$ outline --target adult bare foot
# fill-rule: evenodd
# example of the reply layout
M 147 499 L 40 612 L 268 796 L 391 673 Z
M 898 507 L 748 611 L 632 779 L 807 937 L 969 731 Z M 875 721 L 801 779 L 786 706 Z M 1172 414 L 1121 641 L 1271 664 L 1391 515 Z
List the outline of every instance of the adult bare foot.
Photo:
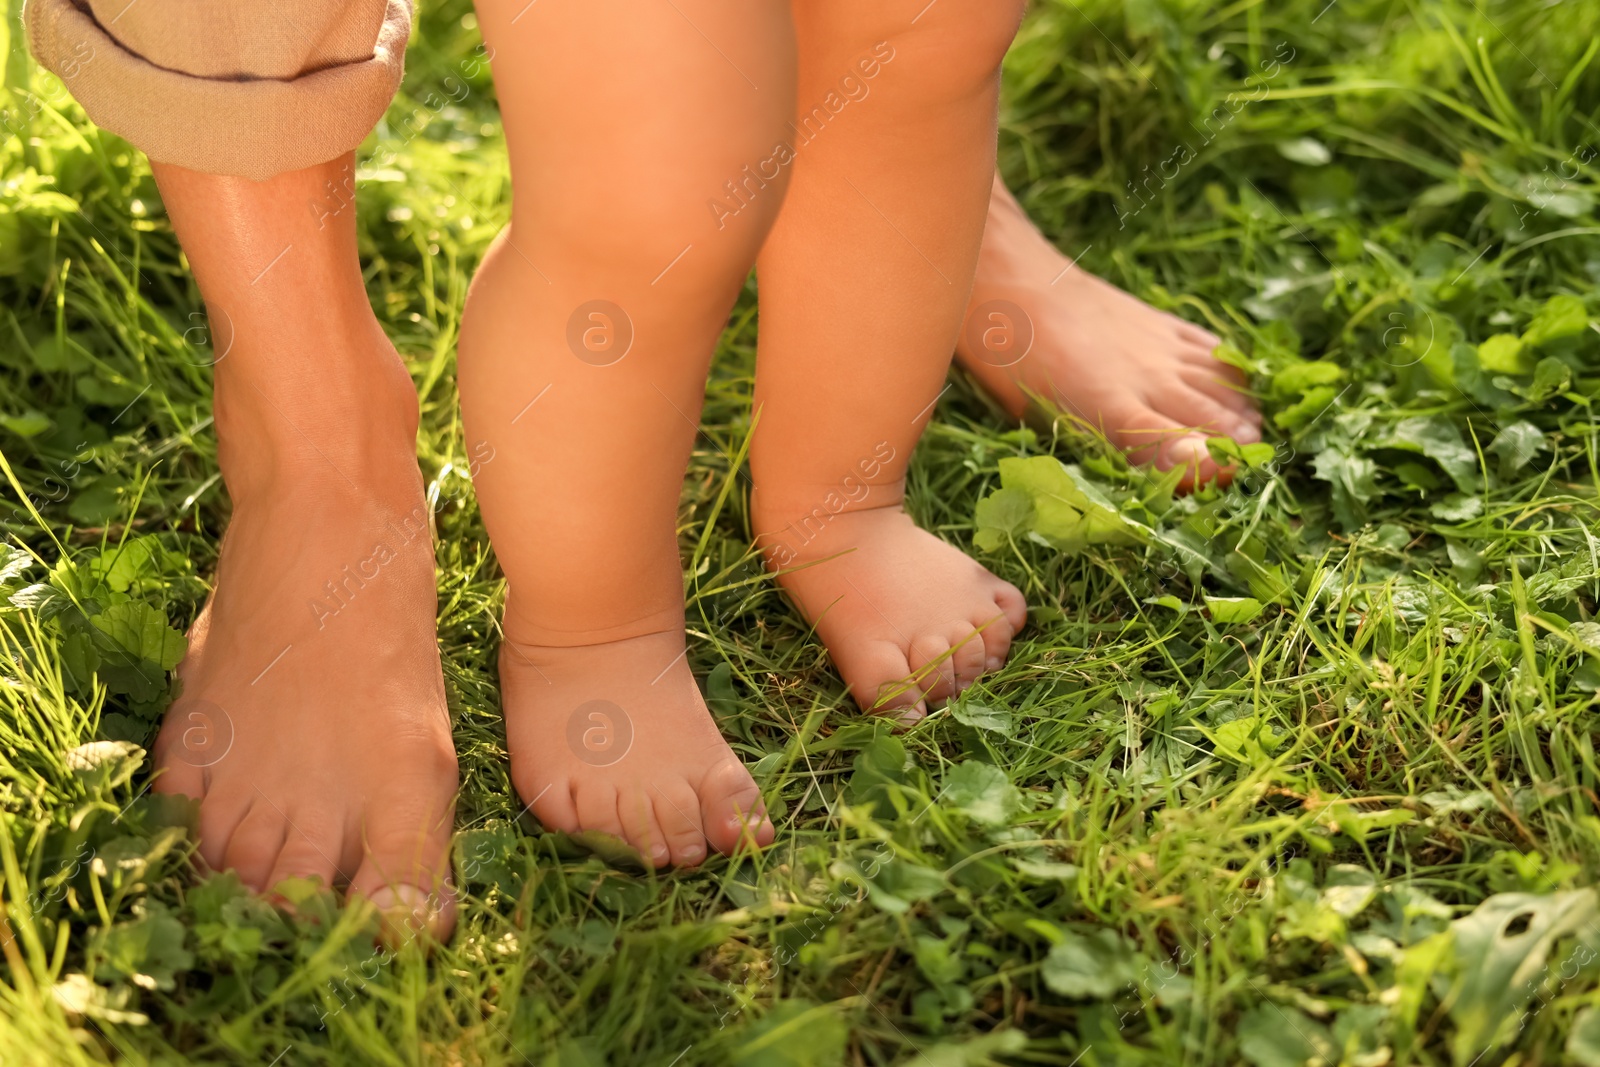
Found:
M 765 847 L 775 835 L 754 780 L 720 734 L 687 664 L 683 629 L 591 644 L 551 646 L 518 641 L 516 613 L 508 608 L 499 665 L 513 780 L 543 825 L 568 832 L 598 831 L 626 841 L 652 867 L 696 865 L 706 858 L 707 845 L 729 855 L 742 844 Z
M 1074 265 L 1037 230 L 996 174 L 974 288 L 957 353 L 958 363 L 984 386 L 1011 415 L 1022 417 L 1034 393 L 1094 426 L 1138 462 L 1153 462 L 1160 468 L 1189 467 L 1184 487 L 1231 475 L 1212 460 L 1204 445 L 1206 436 L 1222 434 L 1246 443 L 1260 440 L 1260 414 L 1245 392 L 1242 373 L 1211 355 L 1220 340 L 1208 331 L 1154 308 Z
M 1026 624 L 1024 595 L 955 547 L 916 526 L 898 502 L 835 512 L 784 504 L 781 496 L 757 489 L 754 519 L 761 545 L 781 584 L 815 628 L 860 708 L 912 721 L 925 716 L 929 703 L 943 702 L 1004 662 L 1014 635 Z
M 214 869 L 234 869 L 247 885 L 264 891 L 293 876 L 344 886 L 377 904 L 389 925 L 421 926 L 441 936 L 454 920 L 448 880 L 448 851 L 457 775 L 435 634 L 434 559 L 422 480 L 414 459 L 418 403 L 409 377 L 368 307 L 355 255 L 353 219 L 318 219 L 305 205 L 341 180 L 337 162 L 258 183 L 156 166 L 163 196 L 205 297 L 215 333 L 215 414 L 219 464 L 235 508 L 223 541 L 213 595 L 191 630 L 189 650 L 178 671 L 183 685 L 155 743 L 156 789 L 199 799 L 199 855 Z
M 435 637 L 434 559 L 421 482 L 413 457 L 414 426 L 395 425 L 365 443 L 361 464 L 286 461 L 256 433 L 244 448 L 234 441 L 219 398 L 220 458 L 235 506 L 221 551 L 214 593 L 190 632 L 190 649 L 179 669 L 183 694 L 169 711 L 156 745 L 157 789 L 200 799 L 200 854 L 213 869 L 234 869 L 246 885 L 263 892 L 289 877 L 313 878 L 367 897 L 384 910 L 398 909 L 439 930 L 448 925 L 447 860 L 456 769 Z M 282 435 L 317 434 L 330 413 L 293 424 L 269 408 L 264 419 L 283 418 Z

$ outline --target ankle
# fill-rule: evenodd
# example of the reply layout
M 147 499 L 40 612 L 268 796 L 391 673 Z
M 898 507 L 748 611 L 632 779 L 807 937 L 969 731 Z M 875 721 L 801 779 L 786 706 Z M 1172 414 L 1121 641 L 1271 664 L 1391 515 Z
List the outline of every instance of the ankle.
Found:
M 214 405 L 219 464 L 232 494 L 268 491 L 290 480 L 344 487 L 416 486 L 420 482 L 414 454 L 420 406 L 408 372 L 374 319 L 364 325 L 323 331 L 313 343 L 304 339 L 304 331 L 293 328 L 267 338 L 240 339 L 217 368 Z
M 614 645 L 628 641 L 675 639 L 681 647 L 685 639 L 685 617 L 682 603 L 651 609 L 642 605 L 608 612 L 591 602 L 583 605 L 581 610 L 559 613 L 548 610 L 526 613 L 517 610 L 514 598 L 508 597 L 502 620 L 506 647 L 536 663 L 535 649 L 569 649 Z
M 903 513 L 904 482 L 902 478 L 890 484 L 863 486 L 868 491 L 851 498 L 834 489 L 797 490 L 790 486 L 782 493 L 764 493 L 758 488 L 752 499 L 751 516 L 755 544 L 770 568 L 781 569 L 827 556 L 843 549 L 840 535 L 846 533 L 856 519 L 874 514 Z

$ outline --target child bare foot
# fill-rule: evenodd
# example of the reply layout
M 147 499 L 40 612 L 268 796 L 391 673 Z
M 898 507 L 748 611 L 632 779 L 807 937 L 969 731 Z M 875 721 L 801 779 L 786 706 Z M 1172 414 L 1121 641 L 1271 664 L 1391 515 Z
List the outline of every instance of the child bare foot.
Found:
M 993 163 L 999 63 L 1015 30 L 1023 5 L 993 0 L 816 1 L 794 6 L 800 59 L 800 102 L 824 99 L 837 75 L 868 54 L 882 65 L 868 104 L 844 115 L 804 149 L 781 213 L 758 261 L 761 318 L 754 400 L 761 414 L 750 447 L 753 530 L 779 580 L 817 631 L 860 707 L 912 720 L 1002 662 L 1025 618 L 1023 595 L 948 543 L 916 527 L 901 507 L 906 466 L 943 386 L 978 254 Z
M 712 351 L 782 195 L 784 168 L 757 170 L 793 115 L 792 54 L 786 0 L 681 0 L 664 6 L 619 0 L 527 5 L 526 0 L 480 0 L 476 10 L 494 61 L 513 179 L 512 221 L 475 276 L 463 317 L 458 378 L 467 432 L 493 446 L 496 458 L 474 477 L 478 501 L 509 590 L 499 667 L 513 782 L 547 828 L 618 836 L 652 866 L 697 864 L 710 852 L 769 844 L 773 837 L 754 781 L 716 729 L 686 662 L 679 501 Z M 746 197 L 720 213 L 706 205 L 747 175 Z M 731 63 L 707 62 L 701 26 L 712 26 Z M 608 62 L 597 64 L 581 42 L 606 41 Z
M 418 403 L 409 376 L 369 311 L 355 255 L 353 218 L 320 228 L 303 205 L 334 180 L 348 159 L 259 183 L 156 166 L 163 196 L 207 302 L 214 335 L 217 456 L 234 508 L 221 550 L 213 595 L 193 627 L 180 674 L 182 689 L 155 743 L 156 789 L 199 799 L 199 854 L 212 869 L 234 869 L 246 885 L 265 892 L 289 877 L 313 878 L 372 900 L 391 924 L 418 925 L 442 936 L 454 919 L 448 888 L 448 852 L 457 775 L 435 634 L 434 558 L 422 481 L 414 457 Z
M 1024 414 L 1030 392 L 1051 400 L 1097 428 L 1138 462 L 1154 462 L 1160 469 L 1192 468 L 1184 487 L 1229 475 L 1219 470 L 1204 446 L 1205 436 L 1220 434 L 1248 443 L 1260 440 L 1260 414 L 1245 392 L 1243 375 L 1211 354 L 1220 339 L 1207 331 L 1152 307 L 1072 264 L 1037 230 L 996 175 L 994 182 L 973 294 L 957 351 L 958 361 L 1015 417 Z
M 507 739 L 515 784 L 545 826 L 570 832 L 597 831 L 625 840 L 652 866 L 694 866 L 706 858 L 708 846 L 729 854 L 743 844 L 761 847 L 771 843 L 775 833 L 753 779 L 721 735 L 704 702 L 686 660 L 683 629 L 588 645 L 538 646 L 515 641 L 514 612 L 507 611 L 507 636 L 500 653 L 500 678 L 507 715 Z
M 778 568 L 778 580 L 816 630 L 859 706 L 911 722 L 925 716 L 929 702 L 943 702 L 1004 662 L 1013 637 L 1025 624 L 1026 608 L 1022 594 L 956 548 L 916 526 L 898 503 L 832 514 L 821 526 L 804 510 L 800 522 L 783 522 L 766 503 L 756 509 L 758 529 L 781 531 L 760 539 L 771 563 Z

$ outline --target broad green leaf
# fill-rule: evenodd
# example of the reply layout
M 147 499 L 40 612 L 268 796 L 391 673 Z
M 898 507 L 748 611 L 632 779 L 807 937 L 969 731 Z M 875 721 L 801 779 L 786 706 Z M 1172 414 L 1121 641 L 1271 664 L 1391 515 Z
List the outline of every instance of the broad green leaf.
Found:
M 955 702 L 951 707 L 952 716 L 960 723 L 979 729 L 1009 736 L 1015 728 L 1014 717 L 1010 709 L 1003 707 L 993 707 L 963 699 Z
M 1345 369 L 1337 363 L 1321 361 L 1297 360 L 1276 371 L 1271 378 L 1270 389 L 1274 395 L 1286 399 L 1309 394 L 1319 387 L 1328 387 L 1344 380 L 1346 373 Z
M 857 754 L 853 762 L 853 771 L 846 788 L 850 804 L 873 802 L 875 814 L 882 818 L 892 817 L 896 811 L 888 795 L 893 787 L 905 783 L 908 760 L 905 748 L 899 739 L 886 732 L 880 732 Z
M 1485 1049 L 1503 1044 L 1515 1034 L 1523 1010 L 1548 975 L 1546 963 L 1556 942 L 1594 922 L 1597 910 L 1597 892 L 1587 889 L 1546 895 L 1515 893 L 1493 895 L 1482 902 L 1472 913 L 1452 923 L 1457 965 L 1455 977 L 1446 1003 L 1457 1028 L 1450 1041 L 1454 1062 L 1460 1067 L 1480 1057 Z
M 1036 861 L 1018 858 L 1013 861 L 1014 865 L 1019 872 L 1031 878 L 1046 881 L 1056 880 L 1063 881 L 1076 881 L 1081 872 L 1077 865 L 1053 861 Z
M 1048 989 L 1063 996 L 1084 999 L 1102 999 L 1110 997 L 1133 984 L 1137 976 L 1138 955 L 1130 942 L 1118 932 L 1108 929 L 1099 929 L 1085 935 L 1064 929 L 1060 941 L 1052 947 L 1043 964 L 1041 975 Z
M 1231 760 L 1248 765 L 1266 762 L 1281 742 L 1281 737 L 1258 715 L 1249 715 L 1203 730 L 1210 738 L 1217 753 Z
M 157 902 L 146 900 L 139 905 L 140 916 L 132 921 L 115 925 L 101 934 L 97 945 L 98 953 L 110 969 L 123 975 L 140 987 L 149 990 L 174 988 L 176 974 L 193 966 L 193 956 L 185 947 L 186 930 L 182 923 Z
M 891 914 L 902 914 L 917 902 L 931 899 L 949 888 L 941 872 L 900 859 L 892 859 L 878 867 L 875 877 L 863 877 L 868 897 L 875 906 Z
M 1530 373 L 1533 368 L 1533 361 L 1526 351 L 1522 339 L 1513 334 L 1495 334 L 1477 346 L 1478 363 L 1484 371 L 1492 373 L 1518 375 Z
M 145 535 L 132 538 L 120 545 L 110 547 L 88 562 L 89 572 L 102 578 L 116 592 L 126 592 L 143 579 L 159 579 L 168 554 L 154 535 Z
M 1465 442 L 1455 423 L 1445 415 L 1411 417 L 1400 421 L 1395 427 L 1387 444 L 1392 446 L 1420 452 L 1437 462 L 1461 492 L 1469 493 L 1477 489 L 1480 480 L 1476 453 Z
M 1271 461 L 1277 455 L 1277 448 L 1266 442 L 1258 442 L 1242 445 L 1229 436 L 1207 437 L 1206 445 L 1213 458 L 1223 465 L 1238 464 L 1251 468 L 1258 468 Z
M 1295 430 L 1310 424 L 1322 416 L 1339 396 L 1339 391 L 1333 385 L 1313 387 L 1300 400 L 1277 412 L 1273 417 L 1274 424 L 1282 429 Z
M 1484 507 L 1482 497 L 1463 493 L 1451 493 L 1430 506 L 1429 511 L 1435 517 L 1443 521 L 1459 523 L 1469 521 L 1483 513 Z
M 1535 400 L 1542 400 L 1568 390 L 1572 382 L 1572 370 L 1564 361 L 1552 355 L 1539 360 L 1534 369 L 1533 379 L 1526 392 L 1529 398 Z
M 1012 539 L 1022 536 L 1030 527 L 1035 517 L 1034 501 L 1027 491 L 1017 487 L 1003 487 L 979 500 L 975 510 L 976 533 L 974 539 L 978 546 L 985 551 L 995 551 Z
M 1526 328 L 1521 337 L 1522 343 L 1529 348 L 1539 348 L 1553 342 L 1584 334 L 1588 330 L 1589 320 L 1583 301 L 1574 295 L 1558 294 L 1548 299 Z
M 1292 1006 L 1267 1003 L 1250 1008 L 1239 1021 L 1237 1032 L 1240 1052 L 1254 1067 L 1303 1067 L 1314 1058 L 1323 1064 L 1337 1062 L 1337 1056 L 1332 1039 L 1325 1027 Z
M 454 841 L 456 856 L 455 869 L 464 884 L 497 887 L 504 893 L 515 893 L 523 883 L 525 869 L 520 857 L 519 836 L 508 823 L 494 826 L 464 830 L 457 834 Z
M 1414 1038 L 1421 1007 L 1431 988 L 1431 982 L 1435 975 L 1447 971 L 1454 957 L 1454 938 L 1451 931 L 1447 930 L 1427 937 L 1405 948 L 1395 971 L 1396 995 L 1394 1006 L 1397 1042 L 1403 1050 Z
M 1312 463 L 1314 476 L 1331 484 L 1333 491 L 1333 506 L 1335 515 L 1343 529 L 1353 530 L 1361 526 L 1366 514 L 1364 505 L 1378 494 L 1376 482 L 1377 465 L 1367 456 L 1354 454 L 1335 448 L 1329 448 L 1317 454 Z
M 164 613 L 142 602 L 128 601 L 112 605 L 90 619 L 92 625 L 107 636 L 120 648 L 136 658 L 158 665 L 164 670 L 172 670 L 182 659 L 186 649 L 186 637 L 169 626 Z
M 9 545 L 0 545 L 0 585 L 6 585 L 34 566 L 37 562 L 36 558 L 28 552 Z
M 1530 464 L 1535 456 L 1550 447 L 1544 440 L 1544 431 L 1535 426 L 1533 422 L 1519 421 L 1502 428 L 1486 451 L 1498 455 L 1502 477 L 1509 477 Z
M 64 765 L 81 780 L 91 784 L 92 788 L 116 788 L 128 783 L 143 763 L 145 749 L 126 741 L 100 740 L 84 743 L 64 753 Z
M 1586 1007 L 1579 1012 L 1573 1022 L 1565 1048 L 1567 1055 L 1582 1067 L 1600 1067 L 1600 1011 L 1592 1007 Z
M 1026 1035 L 1019 1030 L 1001 1030 L 965 1040 L 942 1042 L 927 1048 L 914 1058 L 906 1062 L 905 1067 L 983 1067 L 1000 1062 L 995 1056 L 1021 1052 L 1029 1044 Z
M 832 1067 L 844 1061 L 849 1028 L 832 1005 L 819 1005 L 802 999 L 780 1001 L 744 1032 L 738 1044 L 730 1051 L 729 1062 L 736 1067 Z
M 952 806 L 976 821 L 988 825 L 1002 825 L 1024 808 L 1023 795 L 1000 768 L 980 761 L 970 760 L 962 763 L 947 775 L 940 795 Z
M 149 1017 L 139 1012 L 126 1009 L 135 991 L 125 985 L 114 989 L 98 986 L 84 974 L 72 972 L 52 987 L 51 994 L 58 1005 L 70 1014 L 122 1025 L 143 1026 L 149 1024 Z
M 1330 869 L 1321 896 L 1321 902 L 1344 919 L 1352 918 L 1365 909 L 1377 894 L 1376 877 L 1370 870 L 1350 864 L 1339 864 Z
M 1252 597 L 1212 597 L 1208 596 L 1204 599 L 1214 621 L 1224 625 L 1236 625 L 1249 623 L 1262 614 L 1264 607 L 1260 601 Z
M 1027 494 L 1033 507 L 1031 530 L 1065 550 L 1078 550 L 1091 543 L 1135 543 L 1138 539 L 1134 526 L 1077 470 L 1050 456 L 1006 457 L 999 464 L 1002 485 L 1008 489 L 1017 489 Z M 1006 504 L 1007 514 L 1014 515 L 1014 504 Z
M 36 437 L 50 429 L 54 424 L 50 417 L 39 411 L 31 409 L 20 415 L 0 415 L 0 425 L 19 437 L 26 438 Z

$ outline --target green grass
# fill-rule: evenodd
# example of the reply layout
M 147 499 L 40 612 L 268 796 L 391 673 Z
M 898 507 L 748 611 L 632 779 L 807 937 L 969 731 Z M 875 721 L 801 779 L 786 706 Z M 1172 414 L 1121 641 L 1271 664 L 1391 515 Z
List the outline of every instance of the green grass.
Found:
M 458 869 L 466 903 L 449 946 L 379 955 L 360 916 L 313 897 L 296 925 L 192 866 L 183 810 L 150 795 L 143 750 L 92 741 L 146 743 L 169 694 L 175 639 L 203 600 L 227 506 L 217 477 L 200 306 L 141 155 L 88 125 L 57 84 L 10 50 L 0 171 L 0 450 L 7 463 L 0 633 L 0 865 L 5 913 L 0 1062 L 595 1064 L 1600 1064 L 1600 801 L 1593 721 L 1600 671 L 1597 400 L 1600 396 L 1599 9 L 1590 4 L 1452 0 L 1042 1 L 1008 61 L 1001 164 L 1034 218 L 1081 264 L 1228 337 L 1264 399 L 1271 443 L 1237 487 L 1179 499 L 1064 422 L 1040 432 L 1012 427 L 965 381 L 945 395 L 912 470 L 912 511 L 1024 589 L 1037 610 L 1007 669 L 953 707 L 898 737 L 856 714 L 808 630 L 751 563 L 737 450 L 746 435 L 756 321 L 747 291 L 721 345 L 681 513 L 695 668 L 730 738 L 754 767 L 781 829 L 766 854 L 651 878 L 607 863 L 528 822 L 508 782 L 492 662 L 501 585 L 471 494 L 450 365 L 466 282 L 506 212 L 507 179 L 491 92 L 466 7 L 455 0 L 423 10 L 402 96 L 366 147 L 358 199 L 371 297 L 422 395 L 421 465 L 438 502 L 441 640 L 463 771 Z M 1040 480 L 1065 478 L 1097 532 L 1038 509 Z

